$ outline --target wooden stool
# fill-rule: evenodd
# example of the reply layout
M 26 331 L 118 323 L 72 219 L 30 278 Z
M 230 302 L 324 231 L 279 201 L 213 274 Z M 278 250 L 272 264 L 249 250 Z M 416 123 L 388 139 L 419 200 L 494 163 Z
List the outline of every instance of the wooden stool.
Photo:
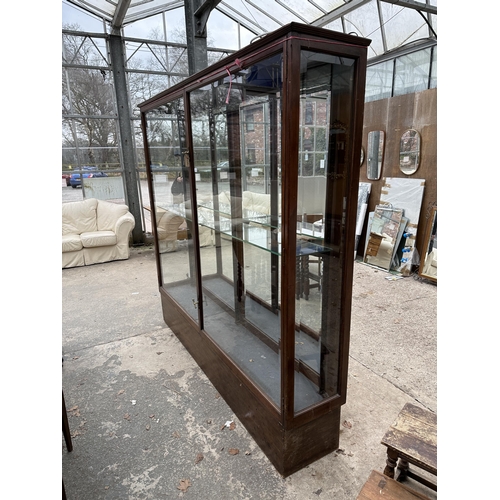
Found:
M 372 471 L 368 479 L 364 485 L 357 498 L 357 500 L 370 500 L 382 498 L 386 500 L 429 500 L 429 498 L 422 494 L 413 490 L 402 484 L 376 471 Z
M 387 449 L 387 465 L 383 473 L 390 478 L 395 478 L 395 468 L 397 467 L 399 474 L 396 480 L 401 481 L 408 477 L 412 478 L 437 492 L 437 485 L 416 473 L 409 468 L 409 463 L 432 474 L 437 477 L 437 418 L 436 414 L 407 402 L 394 422 L 384 436 L 381 442 Z

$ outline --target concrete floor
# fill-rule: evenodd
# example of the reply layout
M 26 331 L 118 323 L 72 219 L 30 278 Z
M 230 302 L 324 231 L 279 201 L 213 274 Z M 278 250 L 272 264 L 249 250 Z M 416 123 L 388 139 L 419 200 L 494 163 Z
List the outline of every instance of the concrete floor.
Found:
M 361 263 L 355 263 L 354 277 L 350 361 L 347 403 L 342 408 L 340 449 L 285 479 L 280 476 L 198 366 L 163 321 L 153 248 L 146 246 L 132 249 L 130 260 L 62 270 L 62 340 L 63 356 L 62 381 L 74 449 L 70 453 L 62 443 L 62 473 L 68 499 L 94 500 L 103 499 L 157 500 L 184 497 L 197 500 L 270 499 L 296 500 L 319 499 L 354 500 L 372 470 L 382 471 L 385 465 L 385 449 L 379 441 L 407 401 L 437 412 L 437 285 L 410 277 L 394 281 L 385 279 L 390 274 Z M 434 499 L 438 495 L 408 479 L 408 484 Z M 233 431 L 223 425 L 232 420 L 236 425 Z

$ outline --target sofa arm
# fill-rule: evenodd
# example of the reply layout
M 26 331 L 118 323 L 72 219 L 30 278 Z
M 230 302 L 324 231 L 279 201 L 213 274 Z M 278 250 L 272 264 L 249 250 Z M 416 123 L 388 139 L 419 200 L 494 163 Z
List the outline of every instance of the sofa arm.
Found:
M 161 212 L 157 212 L 157 234 L 158 240 L 175 241 L 178 239 L 178 228 L 186 221 L 183 217 L 173 212 L 162 210 Z
M 135 226 L 135 219 L 133 215 L 129 212 L 117 218 L 114 230 L 117 238 L 117 244 L 124 243 L 128 244 L 128 240 L 131 232 Z

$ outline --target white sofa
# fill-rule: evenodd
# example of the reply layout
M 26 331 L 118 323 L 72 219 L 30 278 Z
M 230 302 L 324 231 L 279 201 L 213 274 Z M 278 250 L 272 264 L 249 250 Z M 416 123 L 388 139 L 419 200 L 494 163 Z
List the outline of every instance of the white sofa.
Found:
M 184 217 L 172 211 L 160 208 L 158 208 L 156 212 L 157 230 L 157 235 L 159 243 L 159 249 L 160 253 L 172 252 L 177 250 L 177 241 L 183 239 L 187 239 L 187 230 L 183 226 L 187 226 Z
M 129 259 L 129 242 L 130 234 L 135 225 L 135 219 L 126 206 L 92 198 L 77 202 L 63 203 L 62 208 L 62 268 L 69 268 L 117 260 Z
M 243 191 L 242 196 L 242 208 L 270 216 L 271 211 L 270 202 L 270 194 L 258 193 L 251 191 Z M 230 200 L 231 200 L 229 191 L 225 191 L 219 194 L 219 204 L 230 205 Z M 281 212 L 281 194 L 278 199 L 278 208 L 280 214 Z

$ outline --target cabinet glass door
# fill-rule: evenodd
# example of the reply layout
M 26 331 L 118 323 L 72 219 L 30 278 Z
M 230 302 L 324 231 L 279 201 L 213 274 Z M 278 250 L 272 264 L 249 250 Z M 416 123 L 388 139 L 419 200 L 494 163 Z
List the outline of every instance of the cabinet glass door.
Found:
M 355 64 L 353 59 L 302 50 L 301 55 L 301 72 L 300 76 L 301 110 L 299 132 L 299 166 L 297 220 L 296 310 L 294 411 L 298 412 L 314 404 L 335 396 L 339 393 L 340 349 L 342 314 L 342 285 L 345 254 L 344 245 L 346 195 L 349 166 L 349 132 L 352 126 L 353 87 Z
M 231 76 L 191 92 L 189 96 L 192 141 L 200 241 L 200 260 L 203 298 L 202 309 L 202 328 L 232 361 L 236 364 L 276 407 L 280 409 L 280 311 L 279 306 L 280 242 L 280 206 L 279 159 L 278 155 L 281 126 L 280 113 L 282 57 L 279 53 Z
M 178 99 L 146 113 L 147 136 L 151 161 L 151 171 L 154 203 L 151 208 L 155 211 L 160 263 L 161 286 L 187 311 L 194 320 L 198 322 L 198 304 L 195 265 L 195 254 L 190 194 L 190 178 L 188 158 L 183 154 L 186 146 L 184 104 L 182 99 Z

